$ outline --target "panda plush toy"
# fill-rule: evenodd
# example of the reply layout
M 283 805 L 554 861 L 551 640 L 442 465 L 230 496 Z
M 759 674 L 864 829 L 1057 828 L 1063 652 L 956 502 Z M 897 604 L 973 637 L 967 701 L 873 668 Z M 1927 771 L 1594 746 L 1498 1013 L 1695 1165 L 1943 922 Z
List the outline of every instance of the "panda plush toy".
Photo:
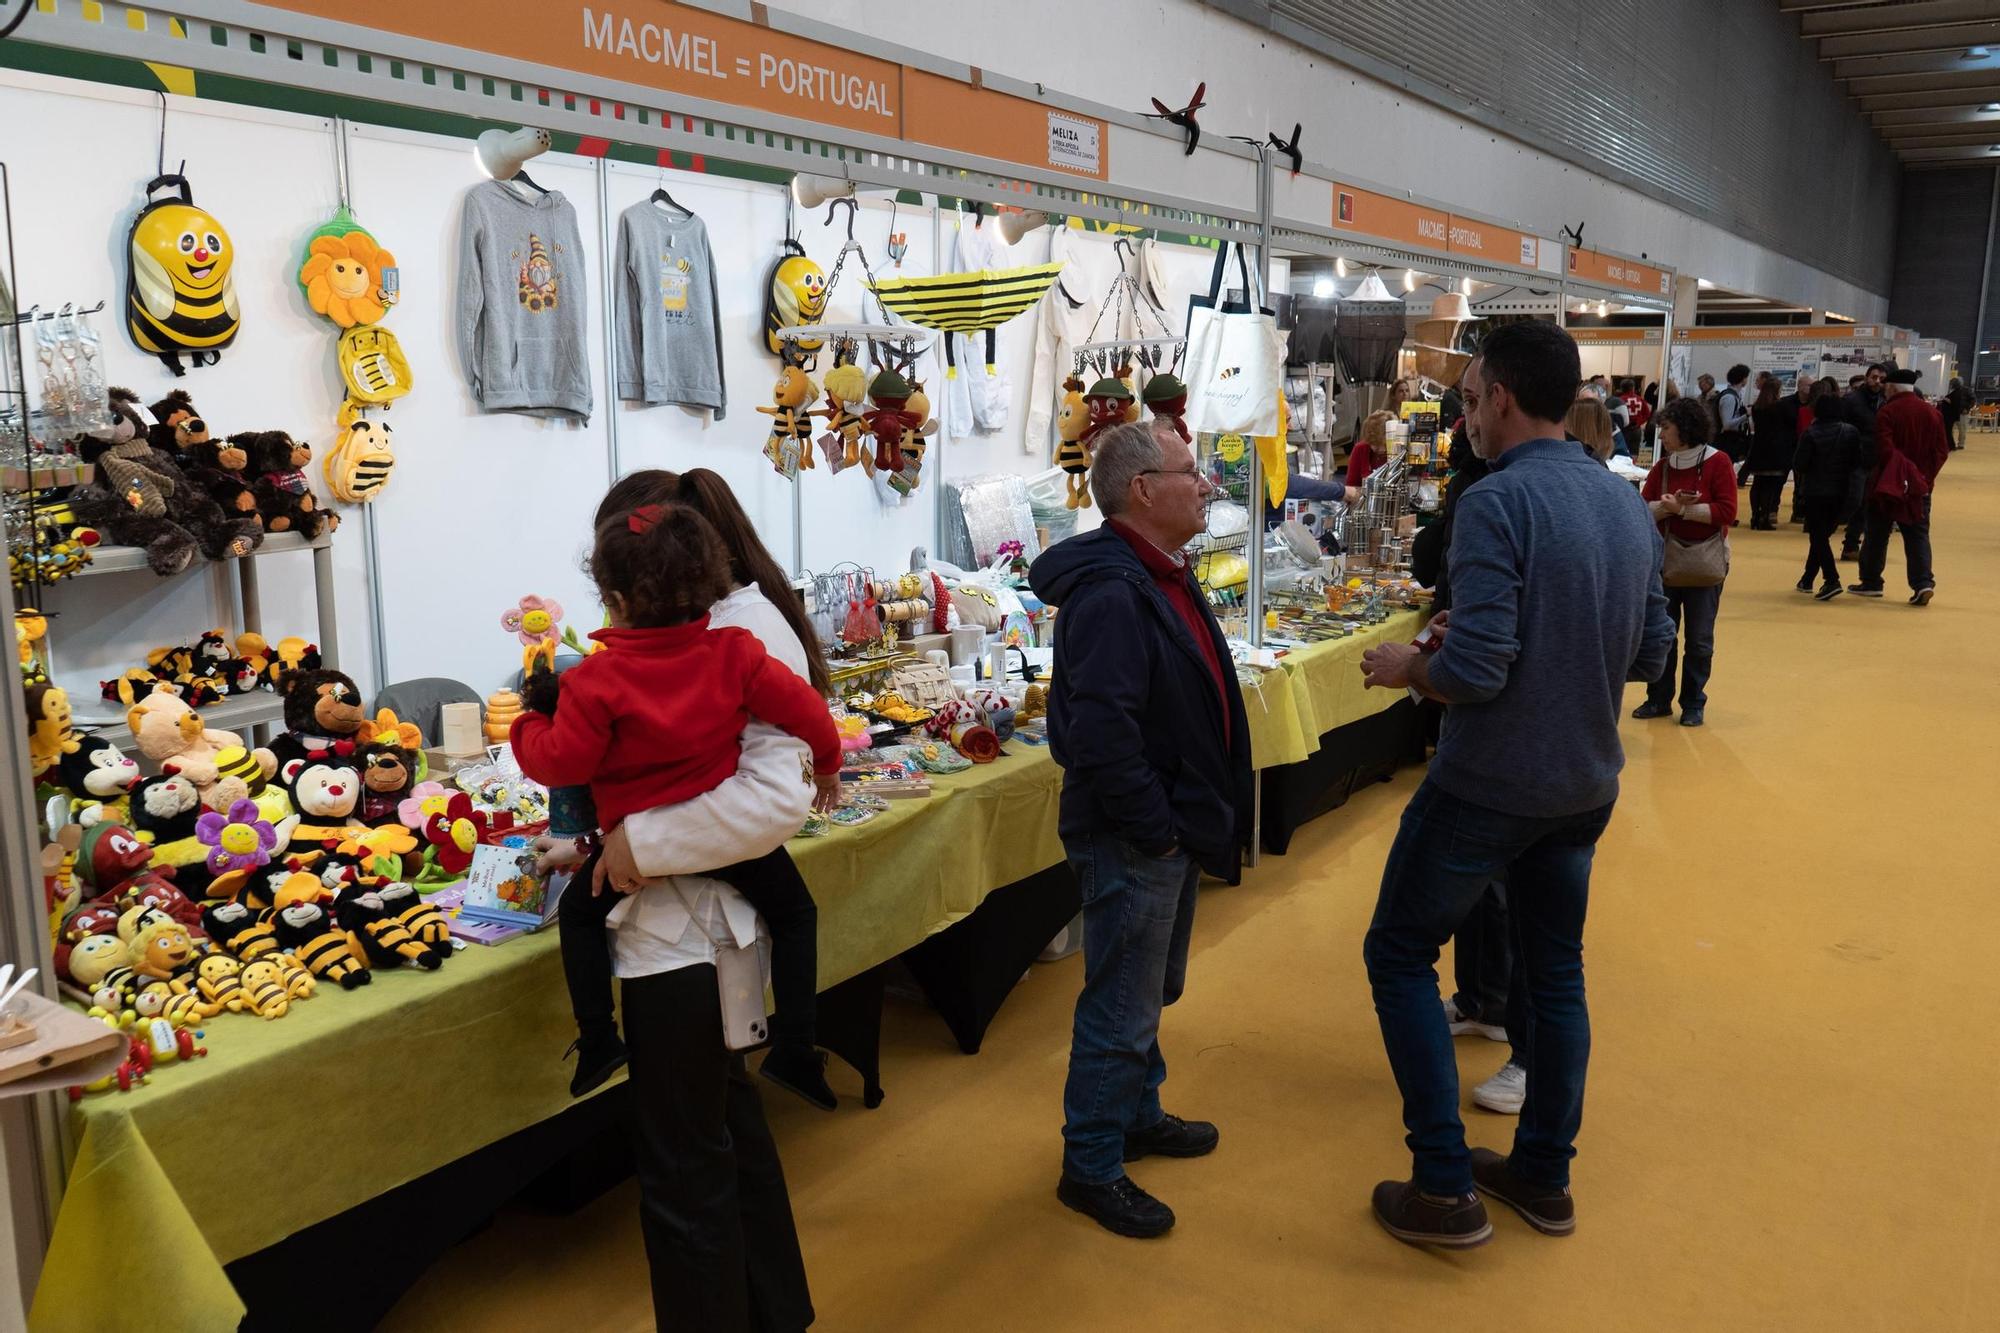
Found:
M 177 774 L 165 774 L 143 779 L 132 788 L 129 817 L 131 826 L 137 831 L 150 834 L 156 847 L 194 836 L 202 808 L 199 793 L 191 780 Z
M 281 761 L 277 779 L 300 819 L 293 838 L 315 844 L 328 837 L 338 837 L 358 824 L 364 789 L 360 770 L 352 758 L 322 751 L 309 758 L 292 758 Z

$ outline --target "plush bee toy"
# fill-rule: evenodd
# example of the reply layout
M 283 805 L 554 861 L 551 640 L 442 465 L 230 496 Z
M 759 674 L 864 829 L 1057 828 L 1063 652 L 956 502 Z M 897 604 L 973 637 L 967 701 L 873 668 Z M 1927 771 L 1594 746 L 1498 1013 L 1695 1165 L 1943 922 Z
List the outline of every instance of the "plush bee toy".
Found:
M 453 952 L 447 919 L 437 908 L 420 896 L 414 886 L 405 882 L 390 882 L 376 891 L 391 918 L 407 930 L 441 961 L 449 959 Z
M 276 910 L 271 918 L 278 942 L 316 976 L 336 982 L 346 990 L 371 983 L 372 974 L 355 956 L 347 936 L 335 927 L 325 906 L 317 901 L 294 903 Z
M 757 411 L 775 418 L 763 452 L 781 474 L 790 476 L 800 468 L 811 469 L 814 465 L 811 444 L 812 418 L 821 411 L 805 406 L 818 394 L 818 388 L 803 368 L 788 364 L 782 370 L 773 390 L 774 405 L 756 407 Z
M 364 955 L 375 966 L 413 965 L 426 970 L 437 970 L 441 965 L 441 958 L 392 917 L 381 895 L 368 885 L 350 884 L 342 889 L 335 900 L 336 921 L 349 933 L 351 950 Z
M 233 281 L 234 246 L 226 230 L 210 213 L 195 206 L 187 179 L 179 174 L 164 174 L 147 183 L 145 204 L 133 222 L 129 238 L 129 264 L 126 304 L 128 331 L 137 347 L 158 357 L 177 377 L 185 374 L 180 355 L 185 352 L 196 366 L 215 364 L 240 330 L 240 311 Z M 179 199 L 152 199 L 156 191 L 177 187 Z

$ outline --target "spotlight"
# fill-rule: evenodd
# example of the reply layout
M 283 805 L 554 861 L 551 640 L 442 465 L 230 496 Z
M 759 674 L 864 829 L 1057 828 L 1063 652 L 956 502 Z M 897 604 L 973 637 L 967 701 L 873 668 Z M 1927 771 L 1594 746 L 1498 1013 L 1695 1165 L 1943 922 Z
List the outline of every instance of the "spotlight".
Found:
M 800 209 L 812 210 L 833 199 L 840 198 L 851 198 L 855 193 L 854 182 L 810 174 L 795 175 L 791 185 L 792 198 Z
M 1597 313 L 1600 317 L 1604 317 L 1608 316 L 1608 302 L 1601 300 L 1598 304 Z
M 2000 102 L 1990 102 L 1979 107 L 1982 114 L 2000 114 Z
M 1403 281 L 1403 288 L 1406 293 L 1412 292 L 1416 284 L 1416 276 L 1413 269 L 1406 269 Z
M 1020 210 L 1000 213 L 997 224 L 1000 234 L 1009 245 L 1018 244 L 1029 233 L 1049 224 L 1051 220 L 1047 212 L 1039 210 Z
M 1336 292 L 1335 281 L 1330 277 L 1321 274 L 1315 279 L 1312 289 L 1312 294 L 1315 298 L 1324 299 L 1332 297 Z
M 1348 276 L 1348 270 L 1347 261 L 1342 257 L 1337 256 L 1335 262 L 1335 272 L 1338 277 L 1343 279 Z
M 1461 294 L 1469 297 L 1473 291 L 1473 280 L 1468 276 L 1461 279 L 1460 288 Z
M 523 127 L 512 131 L 490 129 L 480 133 L 475 142 L 475 157 L 482 170 L 493 180 L 510 180 L 523 169 L 527 161 L 549 150 L 553 139 L 547 130 Z
M 1991 54 L 1988 47 L 1981 45 L 1967 47 L 1960 59 L 1971 60 L 1980 60 L 1987 59 Z

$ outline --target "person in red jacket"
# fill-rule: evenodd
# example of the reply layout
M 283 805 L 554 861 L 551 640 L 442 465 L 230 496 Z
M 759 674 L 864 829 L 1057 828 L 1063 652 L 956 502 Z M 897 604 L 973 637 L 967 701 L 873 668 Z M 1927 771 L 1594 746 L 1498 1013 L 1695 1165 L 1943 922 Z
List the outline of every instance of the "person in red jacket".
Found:
M 1709 444 L 1712 419 L 1699 400 L 1682 398 L 1667 403 L 1657 415 L 1662 455 L 1647 476 L 1640 492 L 1666 536 L 1695 544 L 1727 532 L 1736 519 L 1738 493 L 1734 462 L 1726 452 Z M 1714 636 L 1722 583 L 1705 586 L 1666 586 L 1668 613 L 1685 634 L 1680 693 L 1681 725 L 1688 727 L 1704 725 L 1707 683 L 1712 671 Z M 1646 701 L 1633 712 L 1634 719 L 1669 717 L 1675 693 L 1675 661 L 1671 646 L 1663 673 L 1648 686 Z
M 731 589 L 730 565 L 719 535 L 703 516 L 686 505 L 648 505 L 606 516 L 598 528 L 589 567 L 612 625 L 591 635 L 601 647 L 561 676 L 543 670 L 524 682 L 526 710 L 511 724 L 510 743 L 522 773 L 550 788 L 588 784 L 601 831 L 610 832 L 629 815 L 710 792 L 735 773 L 741 752 L 740 734 L 752 716 L 779 727 L 810 746 L 821 808 L 838 801 L 841 744 L 825 702 L 807 682 L 767 655 L 761 641 L 742 628 L 709 629 L 708 608 Z M 806 885 L 782 846 L 765 856 L 710 872 L 736 888 L 764 917 L 772 939 L 772 985 L 778 1007 L 764 1076 L 830 1111 L 836 1104 L 815 1045 L 816 911 Z M 589 892 L 591 866 L 583 869 L 559 903 L 559 925 L 565 974 L 579 1022 L 579 1070 L 602 1066 L 619 1041 L 607 1019 L 613 969 L 605 922 L 619 895 Z
M 1887 395 L 1876 417 L 1876 470 L 1865 493 L 1866 522 L 1859 564 L 1860 581 L 1848 589 L 1859 596 L 1882 598 L 1889 536 L 1892 527 L 1902 532 L 1911 605 L 1927 606 L 1934 596 L 1935 584 L 1929 526 L 1932 490 L 1951 449 L 1940 413 L 1914 389 L 1920 373 L 1913 369 L 1899 369 L 1889 372 L 1885 389 Z M 1876 491 L 1876 484 L 1893 453 L 1901 455 L 1922 475 L 1926 488 L 1921 500 L 1921 520 L 1912 507 L 1896 514 Z

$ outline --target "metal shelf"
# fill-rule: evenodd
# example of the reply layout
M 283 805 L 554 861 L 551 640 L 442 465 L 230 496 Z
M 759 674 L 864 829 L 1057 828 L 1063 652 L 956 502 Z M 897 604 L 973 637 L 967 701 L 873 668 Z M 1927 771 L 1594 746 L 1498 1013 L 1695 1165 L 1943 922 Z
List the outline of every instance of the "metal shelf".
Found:
M 205 724 L 216 729 L 245 732 L 258 725 L 281 721 L 284 709 L 283 697 L 274 692 L 261 689 L 250 694 L 233 696 L 197 710 Z M 73 704 L 75 726 L 123 747 L 134 739 L 121 711 L 96 711 L 115 710 L 116 706 L 98 698 L 95 686 L 87 691 L 71 691 L 72 700 L 83 699 L 87 702 Z
M 91 563 L 72 576 L 77 578 L 150 569 L 144 548 L 112 545 L 93 548 Z M 309 540 L 297 533 L 267 534 L 259 547 L 243 560 L 278 553 L 328 549 L 332 535 L 323 531 L 318 538 Z M 221 560 L 196 560 L 182 573 L 231 563 L 232 558 Z M 61 587 L 60 582 L 51 586 Z

